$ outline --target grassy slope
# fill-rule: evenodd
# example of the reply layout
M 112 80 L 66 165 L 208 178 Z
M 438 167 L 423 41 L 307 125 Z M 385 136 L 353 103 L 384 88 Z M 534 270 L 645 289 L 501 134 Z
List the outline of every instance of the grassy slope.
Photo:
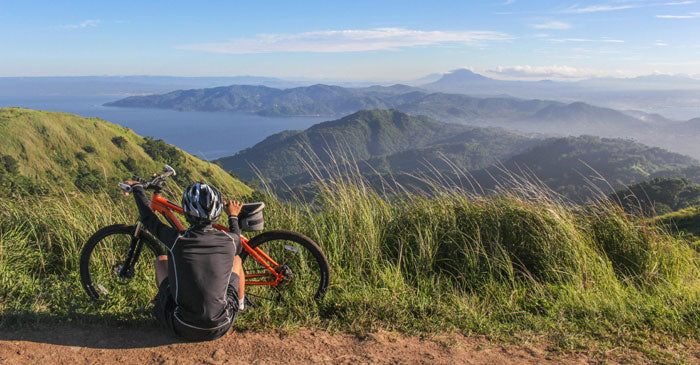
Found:
M 0 113 L 0 155 L 10 155 L 18 161 L 19 171 L 21 175 L 44 184 L 51 184 L 64 190 L 75 190 L 74 185 L 82 169 L 98 171 L 98 180 L 103 187 L 111 188 L 116 181 L 128 178 L 135 174 L 145 177 L 154 172 L 160 172 L 165 161 L 154 159 L 141 148 L 145 139 L 129 129 L 112 124 L 96 118 L 84 118 L 73 114 L 14 108 L 1 108 Z M 207 181 L 227 192 L 234 194 L 247 194 L 251 189 L 232 177 L 216 165 L 177 150 L 182 158 L 183 177 L 199 181 Z M 111 140 L 119 137 L 124 138 L 125 142 L 121 147 Z M 132 169 L 126 161 L 130 158 L 134 160 Z
M 289 229 L 301 232 L 320 244 L 331 263 L 332 281 L 326 298 L 319 303 L 289 301 L 278 303 L 259 301 L 259 306 L 236 321 L 238 329 L 311 326 L 364 333 L 382 328 L 415 333 L 458 331 L 504 339 L 544 339 L 562 350 L 621 347 L 642 350 L 659 359 L 675 360 L 674 349 L 679 342 L 700 339 L 698 256 L 688 243 L 612 206 L 594 205 L 573 209 L 533 190 L 527 198 L 505 193 L 489 197 L 472 196 L 451 188 L 429 199 L 409 195 L 388 200 L 376 194 L 359 180 L 330 183 L 320 188 L 322 194 L 314 204 L 288 204 L 267 198 L 266 229 Z M 150 301 L 155 293 L 149 260 L 139 269 L 145 281 L 122 296 L 115 295 L 110 302 L 99 304 L 88 301 L 79 284 L 78 261 L 81 245 L 97 228 L 113 222 L 131 222 L 136 218 L 131 199 L 114 200 L 106 209 L 98 204 L 102 198 L 87 194 L 71 198 L 0 200 L 0 326 L 47 321 L 67 321 L 121 323 L 137 320 L 150 322 Z
M 654 218 L 654 220 L 667 226 L 674 231 L 678 231 L 682 233 L 688 234 L 690 238 L 696 241 L 696 245 L 700 245 L 700 206 L 696 206 L 669 213 Z

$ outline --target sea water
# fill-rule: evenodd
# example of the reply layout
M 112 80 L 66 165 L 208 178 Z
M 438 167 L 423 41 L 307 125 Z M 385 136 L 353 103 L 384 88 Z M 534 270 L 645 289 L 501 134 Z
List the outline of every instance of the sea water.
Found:
M 101 95 L 79 96 L 56 95 L 16 96 L 0 95 L 0 107 L 14 106 L 32 109 L 73 113 L 85 117 L 96 117 L 131 129 L 137 134 L 161 139 L 201 158 L 210 160 L 232 155 L 241 150 L 252 146 L 272 134 L 285 130 L 302 130 L 331 118 L 313 117 L 267 117 L 231 112 L 184 112 L 169 110 L 137 108 L 105 107 L 104 103 L 117 100 L 122 97 Z

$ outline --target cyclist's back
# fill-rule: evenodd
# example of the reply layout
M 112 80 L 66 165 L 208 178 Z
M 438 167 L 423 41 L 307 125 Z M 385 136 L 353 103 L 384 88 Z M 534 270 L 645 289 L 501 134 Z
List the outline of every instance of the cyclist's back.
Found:
M 238 291 L 240 278 L 232 269 L 235 257 L 241 253 L 241 245 L 236 215 L 229 215 L 230 234 L 211 227 L 212 218 L 217 218 L 221 211 L 206 214 L 206 219 L 188 219 L 193 225 L 183 233 L 162 223 L 149 207 L 149 201 L 142 187 L 134 184 L 134 195 L 144 226 L 160 240 L 168 248 L 167 269 L 167 276 L 159 283 L 159 292 L 154 310 L 154 314 L 161 324 L 177 336 L 192 340 L 205 340 L 217 338 L 226 333 L 233 322 L 238 311 Z M 218 197 L 218 191 L 203 184 L 194 184 L 203 186 Z M 188 188 L 183 199 L 183 208 L 187 211 L 187 198 Z M 200 191 L 195 196 L 199 198 Z
M 170 281 L 170 293 L 174 299 L 176 306 L 173 317 L 177 329 L 183 326 L 198 329 L 213 329 L 230 324 L 233 319 L 235 308 L 232 304 L 227 302 L 227 289 L 231 280 L 234 256 L 240 253 L 239 246 L 232 237 L 226 233 L 209 226 L 202 227 L 192 227 L 176 238 L 171 247 L 167 244 L 172 262 L 168 269 Z

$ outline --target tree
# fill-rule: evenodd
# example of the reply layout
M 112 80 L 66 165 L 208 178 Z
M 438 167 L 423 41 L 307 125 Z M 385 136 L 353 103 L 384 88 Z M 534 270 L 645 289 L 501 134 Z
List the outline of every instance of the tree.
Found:
M 2 167 L 5 171 L 9 173 L 14 174 L 18 173 L 19 169 L 18 163 L 16 159 L 11 156 L 7 155 L 3 155 L 0 159 L 0 167 Z
M 121 149 L 122 149 L 126 146 L 127 140 L 122 136 L 116 136 L 118 137 L 113 137 L 111 140 L 113 144 L 114 144 Z

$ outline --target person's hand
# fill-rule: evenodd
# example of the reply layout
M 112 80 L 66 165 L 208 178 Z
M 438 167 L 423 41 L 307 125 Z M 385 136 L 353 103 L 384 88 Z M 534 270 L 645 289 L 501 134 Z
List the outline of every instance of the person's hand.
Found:
M 225 205 L 225 209 L 226 213 L 230 216 L 237 216 L 240 212 L 243 205 L 244 204 L 238 201 L 228 201 Z

